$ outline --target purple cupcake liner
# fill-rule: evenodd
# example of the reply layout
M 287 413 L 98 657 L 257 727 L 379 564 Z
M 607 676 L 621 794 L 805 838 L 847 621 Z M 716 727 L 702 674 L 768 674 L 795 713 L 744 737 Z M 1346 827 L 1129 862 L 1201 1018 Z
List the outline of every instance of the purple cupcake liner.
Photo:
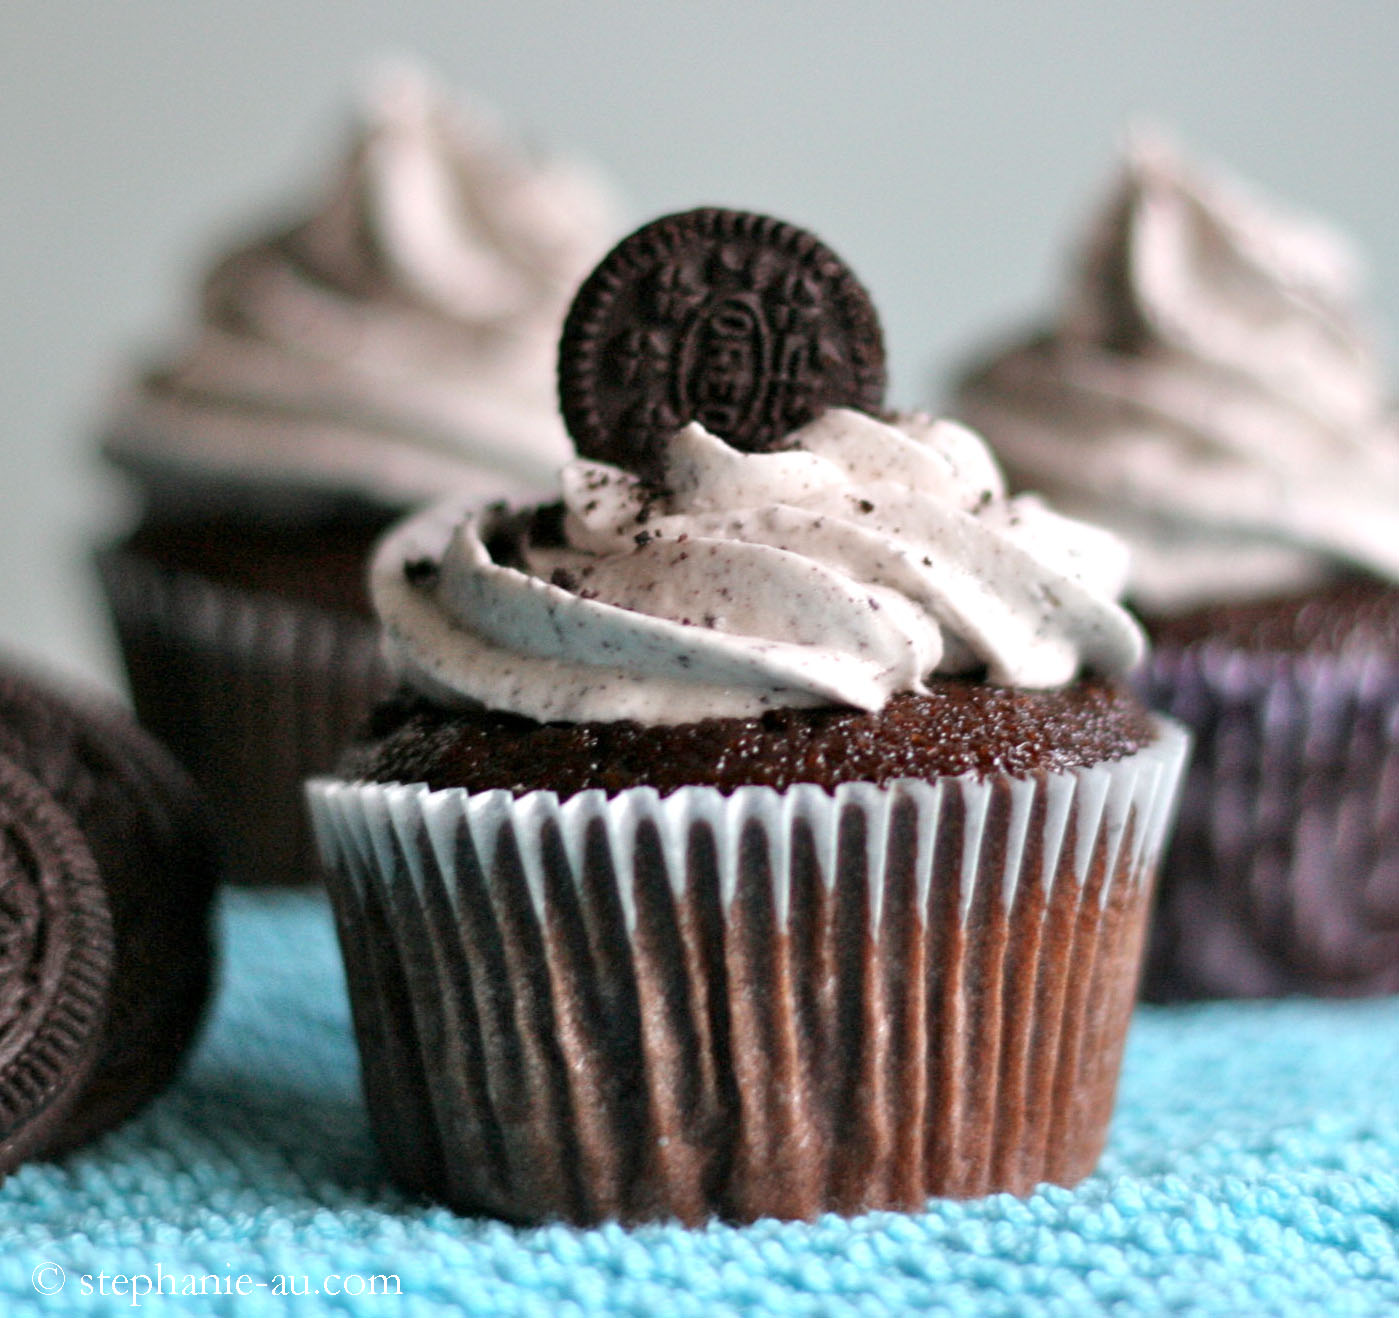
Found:
M 227 873 L 232 882 L 259 885 L 320 881 L 316 853 L 305 814 L 302 786 L 308 777 L 329 771 L 377 701 L 393 686 L 371 623 L 280 597 L 232 588 L 186 571 L 171 570 L 119 547 L 99 552 L 97 563 L 116 627 L 137 718 L 179 758 L 208 799 L 228 846 Z
M 1164 721 L 1156 744 L 1123 760 L 1069 773 L 1013 778 L 772 789 L 588 792 L 569 798 L 318 780 L 308 790 L 343 947 L 371 1120 L 395 1178 L 458 1209 L 519 1221 L 790 1218 L 920 1206 L 932 1195 L 968 1196 L 1082 1179 L 1101 1153 L 1136 983 L 1151 885 L 1188 739 Z
M 1246 652 L 1204 644 L 1156 649 L 1139 679 L 1139 692 L 1147 702 L 1192 728 L 1196 747 L 1182 790 L 1179 820 L 1162 872 L 1144 992 L 1154 1000 L 1200 997 L 1275 996 L 1296 993 L 1345 996 L 1399 992 L 1399 657 L 1376 652 L 1349 656 L 1297 656 Z

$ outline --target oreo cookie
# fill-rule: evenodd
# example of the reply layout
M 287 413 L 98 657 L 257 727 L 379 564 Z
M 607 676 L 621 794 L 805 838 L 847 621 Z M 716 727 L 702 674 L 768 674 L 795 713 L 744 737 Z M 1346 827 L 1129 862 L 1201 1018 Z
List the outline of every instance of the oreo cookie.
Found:
M 0 1175 L 6 1174 L 28 1157 L 47 1150 L 80 1098 L 103 1042 L 115 962 L 112 921 L 99 868 L 82 833 L 68 814 L 28 772 L 8 759 L 0 758 Z
M 74 1147 L 126 1118 L 167 1085 L 192 1042 L 208 1000 L 213 960 L 209 916 L 219 865 L 214 835 L 194 787 L 167 753 L 121 711 L 89 699 L 65 696 L 13 668 L 0 670 L 0 755 L 28 773 L 70 820 L 95 864 L 111 919 L 114 949 L 109 1010 L 96 1062 L 64 1120 L 54 1126 L 41 1151 L 50 1155 Z
M 580 454 L 646 476 L 652 473 L 660 443 L 691 420 L 743 451 L 776 449 L 790 432 L 834 405 L 879 411 L 887 377 L 881 330 L 870 296 L 844 263 L 820 240 L 800 228 L 766 216 L 708 207 L 656 219 L 620 242 L 584 282 L 566 318 L 558 359 L 562 416 Z

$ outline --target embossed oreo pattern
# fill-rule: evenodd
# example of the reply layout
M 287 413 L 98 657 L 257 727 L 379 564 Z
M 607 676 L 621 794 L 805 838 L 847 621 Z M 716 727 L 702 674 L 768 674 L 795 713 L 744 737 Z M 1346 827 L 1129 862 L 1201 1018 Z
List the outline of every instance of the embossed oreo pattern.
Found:
M 833 252 L 810 233 L 766 216 L 709 208 L 663 217 L 638 230 L 614 249 L 581 287 L 566 320 L 560 348 L 560 396 L 563 416 L 580 454 L 647 474 L 657 444 L 692 419 L 743 451 L 765 451 L 829 406 L 878 411 L 885 388 L 885 358 L 879 322 L 867 291 Z
M 114 956 L 111 920 L 95 861 L 73 821 L 34 778 L 10 761 L 0 758 L 0 1174 L 6 1173 L 43 1146 L 75 1098 L 95 1056 L 105 1020 Z

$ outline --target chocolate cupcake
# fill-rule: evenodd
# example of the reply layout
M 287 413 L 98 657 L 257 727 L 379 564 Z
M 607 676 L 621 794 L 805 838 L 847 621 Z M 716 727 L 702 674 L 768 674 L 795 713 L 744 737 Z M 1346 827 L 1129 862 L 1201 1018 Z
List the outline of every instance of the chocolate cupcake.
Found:
M 1139 686 L 1150 702 L 1189 723 L 1198 740 L 1174 846 L 1164 872 L 1147 990 L 1153 997 L 1399 992 L 1399 837 L 1389 825 L 1399 688 L 1399 442 L 1385 380 L 1356 304 L 1356 262 L 1342 241 L 1314 222 L 1283 216 L 1224 179 L 1190 165 L 1159 139 L 1132 142 L 1120 178 L 1091 228 L 1058 322 L 990 355 L 960 382 L 956 407 L 998 450 L 1013 486 L 1040 489 L 1066 510 L 1113 528 L 1133 547 L 1130 590 L 1154 643 Z
M 382 77 L 367 97 L 346 161 L 309 215 L 250 241 L 221 259 L 203 283 L 198 328 L 187 350 L 140 376 L 115 400 L 103 431 L 103 453 L 138 484 L 144 509 L 134 533 L 99 557 L 139 715 L 186 763 L 229 826 L 233 877 L 251 883 L 297 881 L 314 872 L 298 784 L 332 763 L 349 732 L 385 687 L 364 586 L 369 545 L 393 519 L 446 492 L 515 497 L 548 481 L 568 446 L 552 404 L 552 354 L 566 304 L 609 233 L 608 205 L 590 180 L 562 165 L 514 154 L 485 116 L 460 113 L 412 71 Z
M 217 874 L 213 836 L 192 785 L 166 753 L 122 714 L 93 701 L 68 698 L 10 666 L 0 672 L 0 776 L 8 804 L 19 811 L 7 823 L 4 869 L 7 883 L 5 955 L 0 958 L 0 1038 L 5 1039 L 5 1065 L 14 1068 L 14 1040 L 44 1002 L 63 1014 L 60 1047 L 40 1050 L 55 1070 L 54 1101 L 45 1104 L 43 1122 L 25 1126 L 22 1155 L 53 1155 L 82 1143 L 133 1114 L 168 1084 L 191 1045 L 208 998 L 212 963 L 209 911 Z M 16 1143 L 6 1126 L 12 1106 L 0 1068 L 0 1151 L 13 1166 Z M 80 968 L 74 991 L 49 990 L 43 969 L 55 964 Z M 56 899 L 76 885 L 81 900 Z M 20 1087 L 32 1099 L 33 1083 Z
M 1026 498 L 1009 501 L 981 440 L 960 426 L 916 415 L 877 417 L 883 353 L 868 296 L 832 253 L 808 233 L 763 217 L 709 209 L 656 221 L 621 244 L 582 288 L 566 326 L 560 367 L 565 413 L 584 453 L 562 470 L 563 502 L 519 511 L 442 506 L 395 529 L 377 551 L 371 585 L 404 693 L 376 715 L 375 736 L 309 792 L 339 926 L 372 1120 L 396 1178 L 461 1210 L 523 1220 L 809 1218 L 1083 1178 L 1101 1150 L 1136 981 L 1145 910 L 1186 740 L 1111 683 L 1140 656 L 1140 632 L 1112 598 L 1123 568 L 1118 542 Z

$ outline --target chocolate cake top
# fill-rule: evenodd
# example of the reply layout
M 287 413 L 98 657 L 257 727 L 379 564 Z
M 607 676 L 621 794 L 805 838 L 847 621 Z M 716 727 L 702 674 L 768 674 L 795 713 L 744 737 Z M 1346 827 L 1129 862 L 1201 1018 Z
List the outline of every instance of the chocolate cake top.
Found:
M 727 792 L 743 786 L 766 786 L 781 790 L 804 782 L 830 789 L 847 782 L 887 783 L 900 778 L 926 779 L 963 773 L 1025 775 L 1083 767 L 1129 755 L 1149 744 L 1157 736 L 1150 717 L 1138 702 L 1108 682 L 1086 679 L 1060 691 L 1026 692 L 955 679 L 941 684 L 925 695 L 900 694 L 874 714 L 846 709 L 777 710 L 749 719 L 708 719 L 682 727 L 646 726 L 631 721 L 543 725 L 514 716 L 484 711 L 448 711 L 410 692 L 379 709 L 372 730 L 377 740 L 349 753 L 340 768 L 345 777 L 482 790 L 505 788 L 517 794 L 550 789 L 562 796 L 596 788 L 611 793 L 647 785 L 665 793 L 689 785 L 713 786 Z

